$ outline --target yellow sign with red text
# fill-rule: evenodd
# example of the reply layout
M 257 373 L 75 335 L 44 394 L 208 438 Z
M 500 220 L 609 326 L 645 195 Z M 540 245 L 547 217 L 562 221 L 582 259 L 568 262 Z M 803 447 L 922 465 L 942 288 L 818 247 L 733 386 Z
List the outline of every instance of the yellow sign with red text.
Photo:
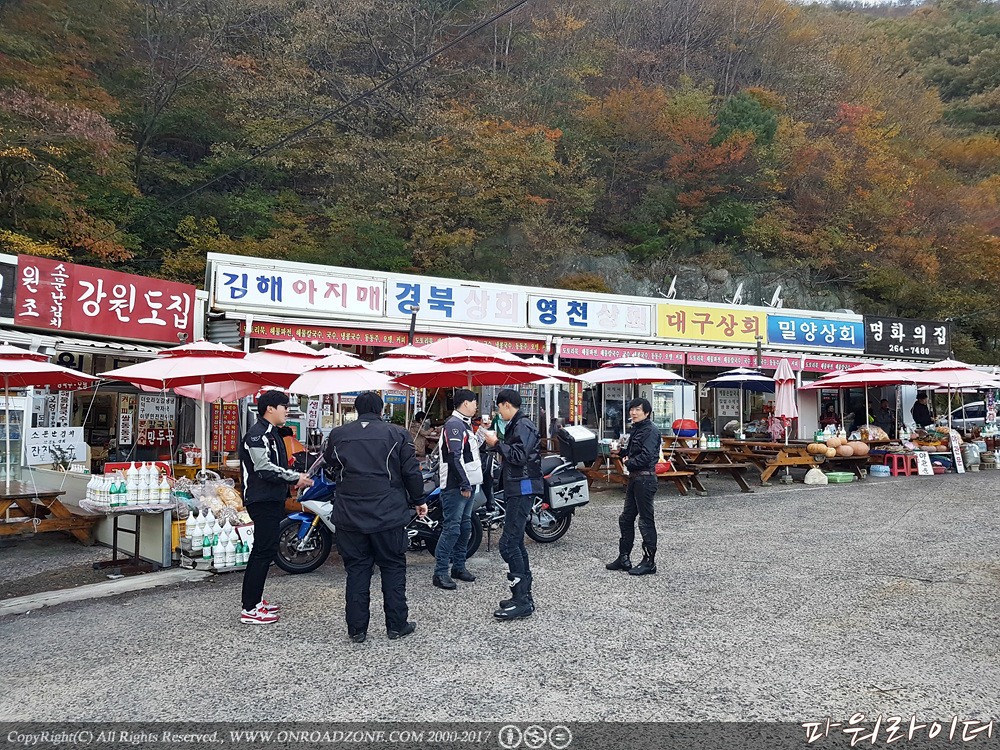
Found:
M 766 336 L 766 312 L 730 310 L 698 306 L 674 304 L 659 304 L 657 312 L 657 337 L 667 339 L 692 340 L 737 343 L 756 344 L 758 336 Z

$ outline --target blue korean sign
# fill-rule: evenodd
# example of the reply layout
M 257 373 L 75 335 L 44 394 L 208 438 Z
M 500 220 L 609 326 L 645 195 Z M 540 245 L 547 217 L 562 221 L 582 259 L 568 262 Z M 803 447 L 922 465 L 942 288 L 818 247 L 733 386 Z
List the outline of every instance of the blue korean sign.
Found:
M 768 314 L 767 319 L 767 335 L 769 344 L 776 345 L 811 347 L 821 347 L 848 350 L 863 350 L 865 345 L 863 320 L 851 321 L 776 315 Z

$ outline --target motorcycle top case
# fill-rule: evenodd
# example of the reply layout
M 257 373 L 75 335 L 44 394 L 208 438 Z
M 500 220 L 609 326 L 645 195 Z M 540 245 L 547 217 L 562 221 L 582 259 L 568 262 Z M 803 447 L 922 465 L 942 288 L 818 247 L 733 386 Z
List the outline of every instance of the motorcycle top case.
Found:
M 586 505 L 589 501 L 589 491 L 586 477 L 576 469 L 570 469 L 545 478 L 544 480 L 547 504 L 553 509 Z

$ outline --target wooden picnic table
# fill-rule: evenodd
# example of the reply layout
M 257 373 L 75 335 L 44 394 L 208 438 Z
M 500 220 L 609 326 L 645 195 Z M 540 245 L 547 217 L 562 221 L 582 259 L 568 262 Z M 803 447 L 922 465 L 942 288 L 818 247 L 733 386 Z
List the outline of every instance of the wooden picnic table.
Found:
M 589 485 L 596 481 L 604 481 L 620 484 L 627 484 L 630 476 L 625 473 L 624 464 L 620 456 L 615 453 L 599 455 L 592 465 L 580 471 L 587 477 Z M 689 484 L 700 494 L 708 494 L 698 479 L 696 471 L 681 469 L 656 475 L 659 480 L 673 481 L 680 495 L 687 495 Z
M 786 445 L 782 442 L 765 442 L 722 439 L 722 445 L 730 451 L 734 458 L 739 458 L 757 468 L 761 474 L 761 486 L 767 486 L 770 478 L 782 467 L 800 467 L 811 468 L 819 465 L 820 457 L 808 453 L 805 442 L 790 442 Z
M 733 453 L 725 448 L 712 449 L 708 448 L 695 448 L 673 447 L 668 458 L 674 462 L 682 470 L 695 472 L 695 476 L 702 472 L 713 472 L 729 475 L 739 486 L 742 492 L 747 493 L 753 492 L 745 477 L 746 472 L 754 465 L 750 463 L 734 461 Z
M 59 500 L 64 491 L 37 488 L 21 481 L 11 481 L 9 487 L 4 483 L 0 483 L 0 537 L 19 533 L 63 530 L 69 531 L 84 544 L 89 545 L 93 543 L 92 532 L 93 527 L 102 517 L 97 515 L 74 513 Z

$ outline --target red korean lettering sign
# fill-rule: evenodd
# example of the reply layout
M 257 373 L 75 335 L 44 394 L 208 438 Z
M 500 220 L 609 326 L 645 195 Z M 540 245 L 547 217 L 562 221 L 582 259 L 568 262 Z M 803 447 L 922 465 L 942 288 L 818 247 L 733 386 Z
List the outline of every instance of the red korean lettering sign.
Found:
M 221 410 L 219 404 L 212 404 L 212 450 L 218 452 L 228 452 L 238 449 L 238 403 L 221 403 Z
M 15 304 L 15 322 L 21 326 L 136 340 L 179 343 L 179 334 L 192 338 L 195 312 L 195 286 L 80 265 L 34 256 L 18 255 L 18 286 Z

